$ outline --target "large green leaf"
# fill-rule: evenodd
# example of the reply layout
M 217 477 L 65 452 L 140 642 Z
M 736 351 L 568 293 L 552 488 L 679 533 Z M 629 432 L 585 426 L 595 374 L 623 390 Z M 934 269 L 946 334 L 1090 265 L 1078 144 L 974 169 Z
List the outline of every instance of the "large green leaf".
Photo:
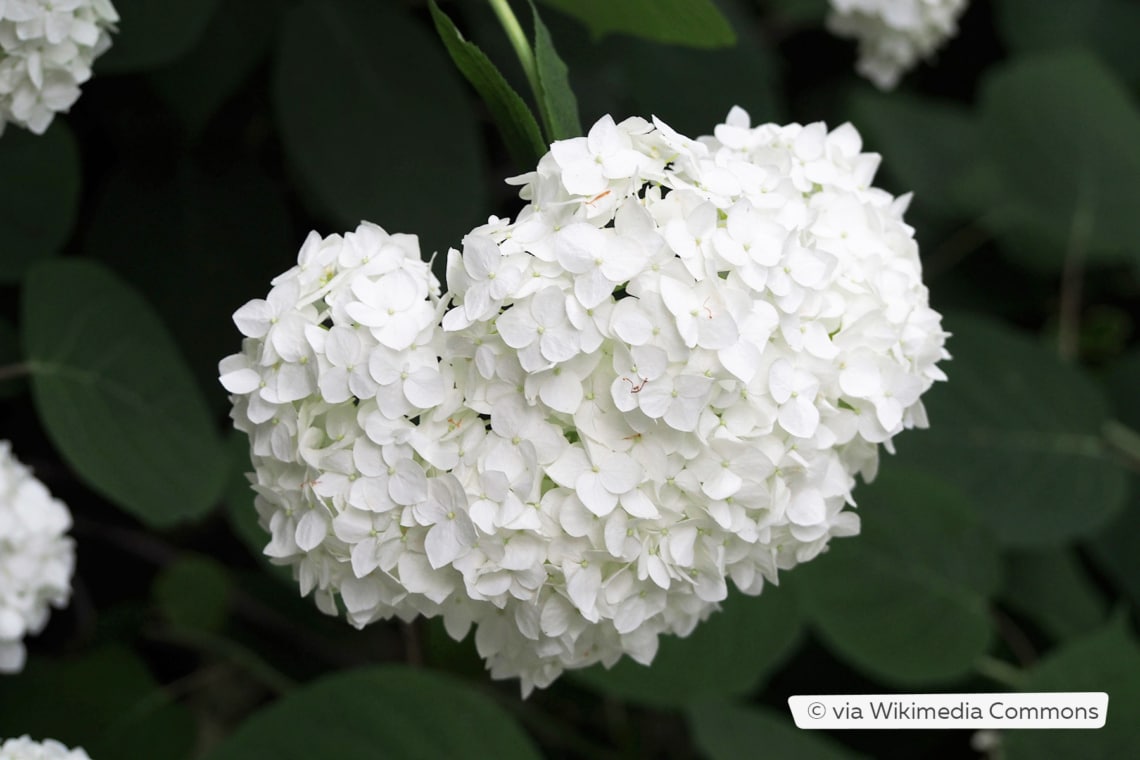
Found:
M 466 40 L 448 16 L 442 12 L 433 0 L 428 4 L 436 29 L 456 66 L 476 90 L 487 106 L 519 171 L 529 171 L 546 151 L 547 147 L 534 115 L 524 101 L 485 54 L 473 43 Z
M 465 94 L 450 63 L 436 41 L 399 4 L 364 0 L 308 0 L 288 12 L 280 36 L 275 75 L 275 99 L 284 145 L 291 161 L 322 206 L 341 224 L 354 226 L 365 218 L 393 232 L 418 233 L 426 254 L 458 244 L 463 234 L 486 217 L 482 156 L 484 152 Z
M 39 265 L 28 274 L 23 294 L 23 339 L 37 411 L 51 439 L 66 461 L 89 485 L 151 527 L 162 527 L 200 516 L 212 508 L 222 487 L 226 469 L 220 443 L 204 401 L 166 329 L 141 296 L 101 266 L 88 261 L 56 260 Z
M 1041 758 L 1102 758 L 1107 759 L 1140 757 L 1140 732 L 1136 728 L 1136 715 L 1140 713 L 1140 649 L 1125 620 L 1121 619 L 1098 631 L 1059 649 L 1031 670 L 1024 686 L 1027 692 L 1106 692 L 1109 696 L 1106 726 L 1097 730 L 1023 730 L 1006 732 L 1003 737 L 1003 749 L 1009 760 L 1027 760 Z
M 614 33 L 627 34 L 659 42 L 696 47 L 723 47 L 735 44 L 735 35 L 730 25 L 711 0 L 541 0 L 546 4 L 574 17 L 587 26 L 596 39 Z
M 79 155 L 75 141 L 64 120 L 57 118 L 44 134 L 38 136 L 17 128 L 8 128 L 0 142 L 0 271 L 0 283 L 18 281 L 29 265 L 38 259 L 57 253 L 69 237 L 74 221 L 81 186 Z
M 876 483 L 856 491 L 863 528 L 860 536 L 833 541 L 827 554 L 791 572 L 795 588 L 801 592 L 806 613 L 832 651 L 861 670 L 894 684 L 917 684 L 943 681 L 965 675 L 988 647 L 991 635 L 987 601 L 1001 582 L 997 554 L 993 539 L 950 482 L 887 462 Z
M 549 139 L 553 141 L 581 136 L 582 130 L 579 119 L 577 101 L 569 82 L 568 68 L 555 49 L 551 34 L 542 20 L 534 3 L 530 0 L 535 31 L 535 62 L 539 86 L 540 108 Z
M 195 726 L 190 714 L 157 685 L 143 662 L 124 647 L 110 646 L 95 650 L 80 657 L 51 660 L 31 659 L 23 673 L 0 678 L 0 738 L 31 734 L 35 738 L 52 737 L 70 746 L 81 746 L 94 758 L 114 758 L 118 760 L 182 760 L 190 756 L 195 742 Z
M 175 2 L 161 2 L 154 0 L 114 0 L 114 5 L 119 14 L 118 32 L 112 36 L 112 48 L 97 60 L 96 69 L 98 73 L 113 73 L 141 71 L 173 61 L 191 48 L 202 34 L 221 0 L 179 0 Z
M 782 715 L 763 708 L 752 708 L 721 701 L 705 701 L 690 705 L 685 712 L 694 742 L 707 760 L 737 760 L 752 757 L 787 758 L 809 758 L 813 760 L 851 760 L 859 755 L 834 742 L 822 732 L 800 730 L 796 727 L 786 712 Z
M 509 760 L 540 757 L 537 752 L 509 716 L 488 699 L 459 682 L 439 674 L 395 665 L 337 674 L 310 685 L 256 714 L 203 760 L 310 760 L 314 758 L 335 758 L 339 760 L 389 760 L 484 759 Z
M 1055 640 L 1063 640 L 1091 631 L 1103 624 L 1107 611 L 1105 601 L 1080 563 L 1077 554 L 1068 548 L 1051 548 L 1040 550 L 1012 552 L 1006 556 L 1006 582 L 1002 597 L 1009 606 L 1030 618 Z
M 1082 46 L 1095 51 L 1133 83 L 1140 78 L 1140 58 L 1135 55 L 1135 34 L 1140 25 L 1140 4 L 1132 0 L 1020 0 L 999 0 L 995 4 L 998 29 L 1005 42 L 1018 53 Z
M 936 385 L 924 399 L 931 423 L 930 430 L 907 433 L 897 440 L 900 459 L 938 472 L 964 490 L 977 514 L 990 525 L 1000 542 L 1008 546 L 1043 546 L 1094 533 L 1122 508 L 1125 491 L 1125 474 L 1101 440 L 1101 427 L 1108 414 L 1103 394 L 1079 369 L 1062 363 L 1051 351 L 1022 335 L 995 322 L 976 317 L 953 315 L 944 324 L 953 335 L 947 343 L 955 359 L 944 366 L 950 381 Z
M 1140 262 L 1140 214 L 1136 214 L 1133 199 L 1140 196 L 1140 113 L 1124 85 L 1097 58 L 1082 52 L 1059 52 L 1025 57 L 989 74 L 982 92 L 982 142 L 1000 175 L 1010 216 L 1000 224 L 1021 259 L 1033 252 L 1058 268 L 1066 254 L 1109 260 L 1127 255 Z M 1053 246 L 1039 246 L 1042 236 L 1056 241 Z M 1019 241 L 1019 231 L 1027 234 Z
M 658 654 L 648 668 L 624 657 L 609 671 L 600 666 L 572 673 L 572 677 L 608 694 L 639 703 L 659 707 L 681 707 L 695 700 L 746 694 L 752 691 L 790 655 L 798 641 L 802 625 L 796 597 L 788 588 L 769 587 L 756 599 L 733 592 L 723 604 L 724 608 L 699 625 L 689 637 L 661 636 Z

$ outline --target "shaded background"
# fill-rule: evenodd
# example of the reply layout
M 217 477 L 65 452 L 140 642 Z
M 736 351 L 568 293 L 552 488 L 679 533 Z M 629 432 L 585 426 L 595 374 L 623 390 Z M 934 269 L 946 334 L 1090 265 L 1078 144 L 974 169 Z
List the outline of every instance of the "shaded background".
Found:
M 38 138 L 11 127 L 0 140 L 0 363 L 29 369 L 0 383 L 0 432 L 75 514 L 79 559 L 73 603 L 32 640 L 26 672 L 0 678 L 0 735 L 53 736 L 101 758 L 395 757 L 420 753 L 502 757 L 665 758 L 977 756 L 969 732 L 800 732 L 789 721 L 788 694 L 1019 690 L 1109 691 L 1109 727 L 1099 732 L 1012 732 L 1000 738 L 1002 757 L 1140 757 L 1140 736 L 1128 725 L 1140 709 L 1140 661 L 1135 634 L 1140 524 L 1137 314 L 1140 254 L 1140 60 L 1130 47 L 1140 30 L 1140 5 L 1124 0 L 975 0 L 937 60 L 910 73 L 896 92 L 884 95 L 853 74 L 854 45 L 824 32 L 822 0 L 716 0 L 737 42 L 728 47 L 716 24 L 673 27 L 673 45 L 616 32 L 601 37 L 563 11 L 569 0 L 539 4 L 589 124 L 603 114 L 659 116 L 686 135 L 706 134 L 737 103 L 761 121 L 853 121 L 884 162 L 877 183 L 895 193 L 916 192 L 907 219 L 916 229 L 933 304 L 948 315 L 951 380 L 928 394 L 931 430 L 904 433 L 875 484 L 856 491 L 865 530 L 753 599 L 734 596 L 688 640 L 664 640 L 656 664 L 571 673 L 523 703 L 514 682 L 490 683 L 470 641 L 454 644 L 435 621 L 374 625 L 362 632 L 319 614 L 286 573 L 266 565 L 243 471 L 248 465 L 244 440 L 228 432 L 227 399 L 216 381 L 217 360 L 240 346 L 229 315 L 292 264 L 307 231 L 341 232 L 368 218 L 392 231 L 418 231 L 426 255 L 444 251 L 491 212 L 511 217 L 522 205 L 502 180 L 531 168 L 513 165 L 482 104 L 454 69 L 419 0 L 183 0 L 177 3 L 117 0 L 121 29 L 76 106 Z M 471 0 L 441 6 L 524 93 L 523 74 L 487 5 Z M 137 389 L 149 406 L 125 409 L 115 389 Z

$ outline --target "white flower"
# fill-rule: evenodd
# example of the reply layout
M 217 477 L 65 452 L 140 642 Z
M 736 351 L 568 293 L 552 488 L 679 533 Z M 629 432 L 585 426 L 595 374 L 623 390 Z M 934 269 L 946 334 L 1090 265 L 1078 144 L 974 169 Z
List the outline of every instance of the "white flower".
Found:
M 111 46 L 110 36 L 119 17 L 109 0 L 0 0 L 0 135 L 8 121 L 42 135 L 57 112 L 66 112 L 80 96 L 80 85 L 90 78 L 93 61 Z
M 69 601 L 74 563 L 74 543 L 65 533 L 71 526 L 71 516 L 65 505 L 52 497 L 45 486 L 11 454 L 9 441 L 0 441 L 0 673 L 20 672 L 24 667 L 26 652 L 23 640 L 26 635 L 39 633 L 47 623 L 51 606 L 62 609 Z
M 70 749 L 61 743 L 52 739 L 45 739 L 42 743 L 31 740 L 28 735 L 17 738 L 9 739 L 0 744 L 0 760 L 91 760 L 86 751 L 81 748 Z
M 957 33 L 957 21 L 966 8 L 968 0 L 830 0 L 832 10 L 827 18 L 827 27 L 836 35 L 858 39 L 858 54 L 857 71 L 881 89 L 893 89 L 902 75 L 923 59 L 927 59 L 951 37 Z
M 879 157 L 864 153 L 853 126 L 750 125 L 747 114 L 736 108 L 712 136 L 690 141 L 659 122 L 603 119 L 585 137 L 556 143 L 535 171 L 517 180 L 528 203 L 515 222 L 493 217 L 448 254 L 449 305 L 410 240 L 365 224 L 349 235 L 307 240 L 295 267 L 276 279 L 269 297 L 237 311 L 244 351 L 220 362 L 221 383 L 233 394 L 235 425 L 250 435 L 257 511 L 271 537 L 265 551 L 275 562 L 292 565 L 304 594 L 313 592 L 321 609 L 335 613 L 338 598 L 353 626 L 393 617 L 442 616 L 448 633 L 459 639 L 474 625 L 476 646 L 494 677 L 518 677 L 525 693 L 551 683 L 563 670 L 630 657 L 649 664 L 660 634 L 686 635 L 727 596 L 729 579 L 749 595 L 825 549 L 830 539 L 859 532 L 852 496 L 856 476 L 874 477 L 880 444 L 927 421 L 919 396 L 944 375 L 936 364 L 947 357 L 939 315 L 928 307 L 913 231 L 901 220 L 906 201 L 869 186 Z

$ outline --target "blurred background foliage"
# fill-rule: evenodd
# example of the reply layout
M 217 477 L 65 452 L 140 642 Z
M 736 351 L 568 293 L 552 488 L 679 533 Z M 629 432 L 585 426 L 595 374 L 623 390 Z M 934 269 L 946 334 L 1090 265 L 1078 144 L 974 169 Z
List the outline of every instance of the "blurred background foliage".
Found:
M 31 645 L 27 670 L 0 679 L 0 737 L 31 733 L 85 746 L 95 759 L 466 757 L 975 757 L 970 732 L 801 732 L 787 716 L 788 694 L 1003 690 L 1109 691 L 1108 727 L 1098 732 L 1009 731 L 994 757 L 1140 757 L 1140 657 L 1135 630 L 1140 588 L 1140 352 L 1136 321 L 1140 299 L 1140 56 L 1140 4 L 1126 0 L 973 0 L 956 39 L 887 95 L 853 75 L 854 46 L 823 31 L 826 0 L 546 0 L 538 5 L 576 93 L 581 120 L 656 114 L 685 134 L 705 134 L 737 103 L 759 121 L 853 121 L 884 162 L 877 182 L 893 192 L 915 191 L 907 220 L 916 227 L 933 300 L 951 330 L 949 380 L 927 396 L 931 430 L 903 434 L 875 484 L 857 489 L 864 530 L 754 599 L 735 595 L 687 640 L 663 640 L 656 664 L 572 673 L 523 702 L 514 683 L 490 683 L 469 641 L 454 644 L 436 622 L 377 624 L 360 633 L 300 600 L 290 575 L 266 564 L 246 482 L 246 442 L 230 431 L 215 364 L 240 344 L 229 315 L 290 265 L 307 230 L 330 234 L 370 219 L 393 231 L 418 231 L 425 252 L 443 252 L 490 212 L 512 216 L 521 204 L 502 180 L 531 168 L 513 160 L 486 107 L 455 69 L 421 0 L 116 0 L 121 29 L 76 106 L 40 139 L 10 128 L 0 146 L 0 430 L 75 515 L 79 559 L 73 601 Z M 478 0 L 441 3 L 441 8 L 522 93 L 526 78 L 488 5 Z

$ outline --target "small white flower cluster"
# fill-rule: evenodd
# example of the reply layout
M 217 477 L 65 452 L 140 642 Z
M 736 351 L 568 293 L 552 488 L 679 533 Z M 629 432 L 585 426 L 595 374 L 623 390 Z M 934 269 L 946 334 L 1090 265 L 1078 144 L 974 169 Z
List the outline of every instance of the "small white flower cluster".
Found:
M 921 60 L 930 57 L 944 42 L 957 33 L 957 22 L 967 5 L 967 0 L 830 0 L 831 10 L 826 22 L 830 30 L 839 36 L 855 38 L 858 42 L 858 61 L 855 69 L 881 89 L 888 90 L 894 88 L 902 74 L 914 67 Z
M 41 743 L 33 741 L 27 735 L 19 738 L 9 739 L 0 744 L 0 760 L 92 760 L 83 748 L 70 749 L 62 743 L 51 739 L 47 739 Z
M 45 486 L 11 454 L 9 441 L 0 441 L 0 673 L 20 672 L 23 668 L 26 656 L 24 637 L 41 631 L 49 619 L 49 605 L 61 608 L 69 601 L 74 562 L 74 545 L 72 539 L 64 535 L 71 526 L 71 516 L 65 505 L 52 497 Z
M 879 452 L 902 429 L 927 425 L 919 396 L 944 375 L 935 364 L 946 356 L 939 315 L 929 308 L 912 229 L 901 220 L 907 201 L 870 186 L 880 157 L 862 153 L 859 135 L 849 124 L 829 132 L 823 124 L 751 127 L 746 113 L 735 108 L 711 137 L 689 140 L 658 121 L 601 119 L 584 138 L 556 142 L 535 171 L 516 180 L 528 204 L 514 222 L 493 217 L 447 256 L 450 308 L 409 236 L 390 236 L 367 223 L 344 237 L 309 236 L 296 267 L 276 279 L 268 300 L 251 302 L 234 314 L 245 346 L 220 364 L 221 382 L 233 395 L 235 426 L 250 434 L 257 510 L 272 538 L 265 553 L 294 567 L 304 594 L 314 591 L 322 611 L 335 613 L 338 593 L 351 623 L 439 615 L 457 640 L 475 623 L 477 647 L 495 677 L 519 677 L 524 693 L 552 682 L 564 669 L 615 663 L 624 653 L 648 665 L 662 633 L 686 635 L 727 596 L 727 579 L 749 595 L 824 549 L 830 538 L 859 532 L 851 494 L 857 474 L 873 478 Z
M 0 135 L 9 121 L 40 135 L 47 129 L 56 113 L 67 111 L 80 95 L 80 85 L 90 79 L 93 61 L 111 46 L 110 34 L 119 18 L 110 0 L 0 0 Z

